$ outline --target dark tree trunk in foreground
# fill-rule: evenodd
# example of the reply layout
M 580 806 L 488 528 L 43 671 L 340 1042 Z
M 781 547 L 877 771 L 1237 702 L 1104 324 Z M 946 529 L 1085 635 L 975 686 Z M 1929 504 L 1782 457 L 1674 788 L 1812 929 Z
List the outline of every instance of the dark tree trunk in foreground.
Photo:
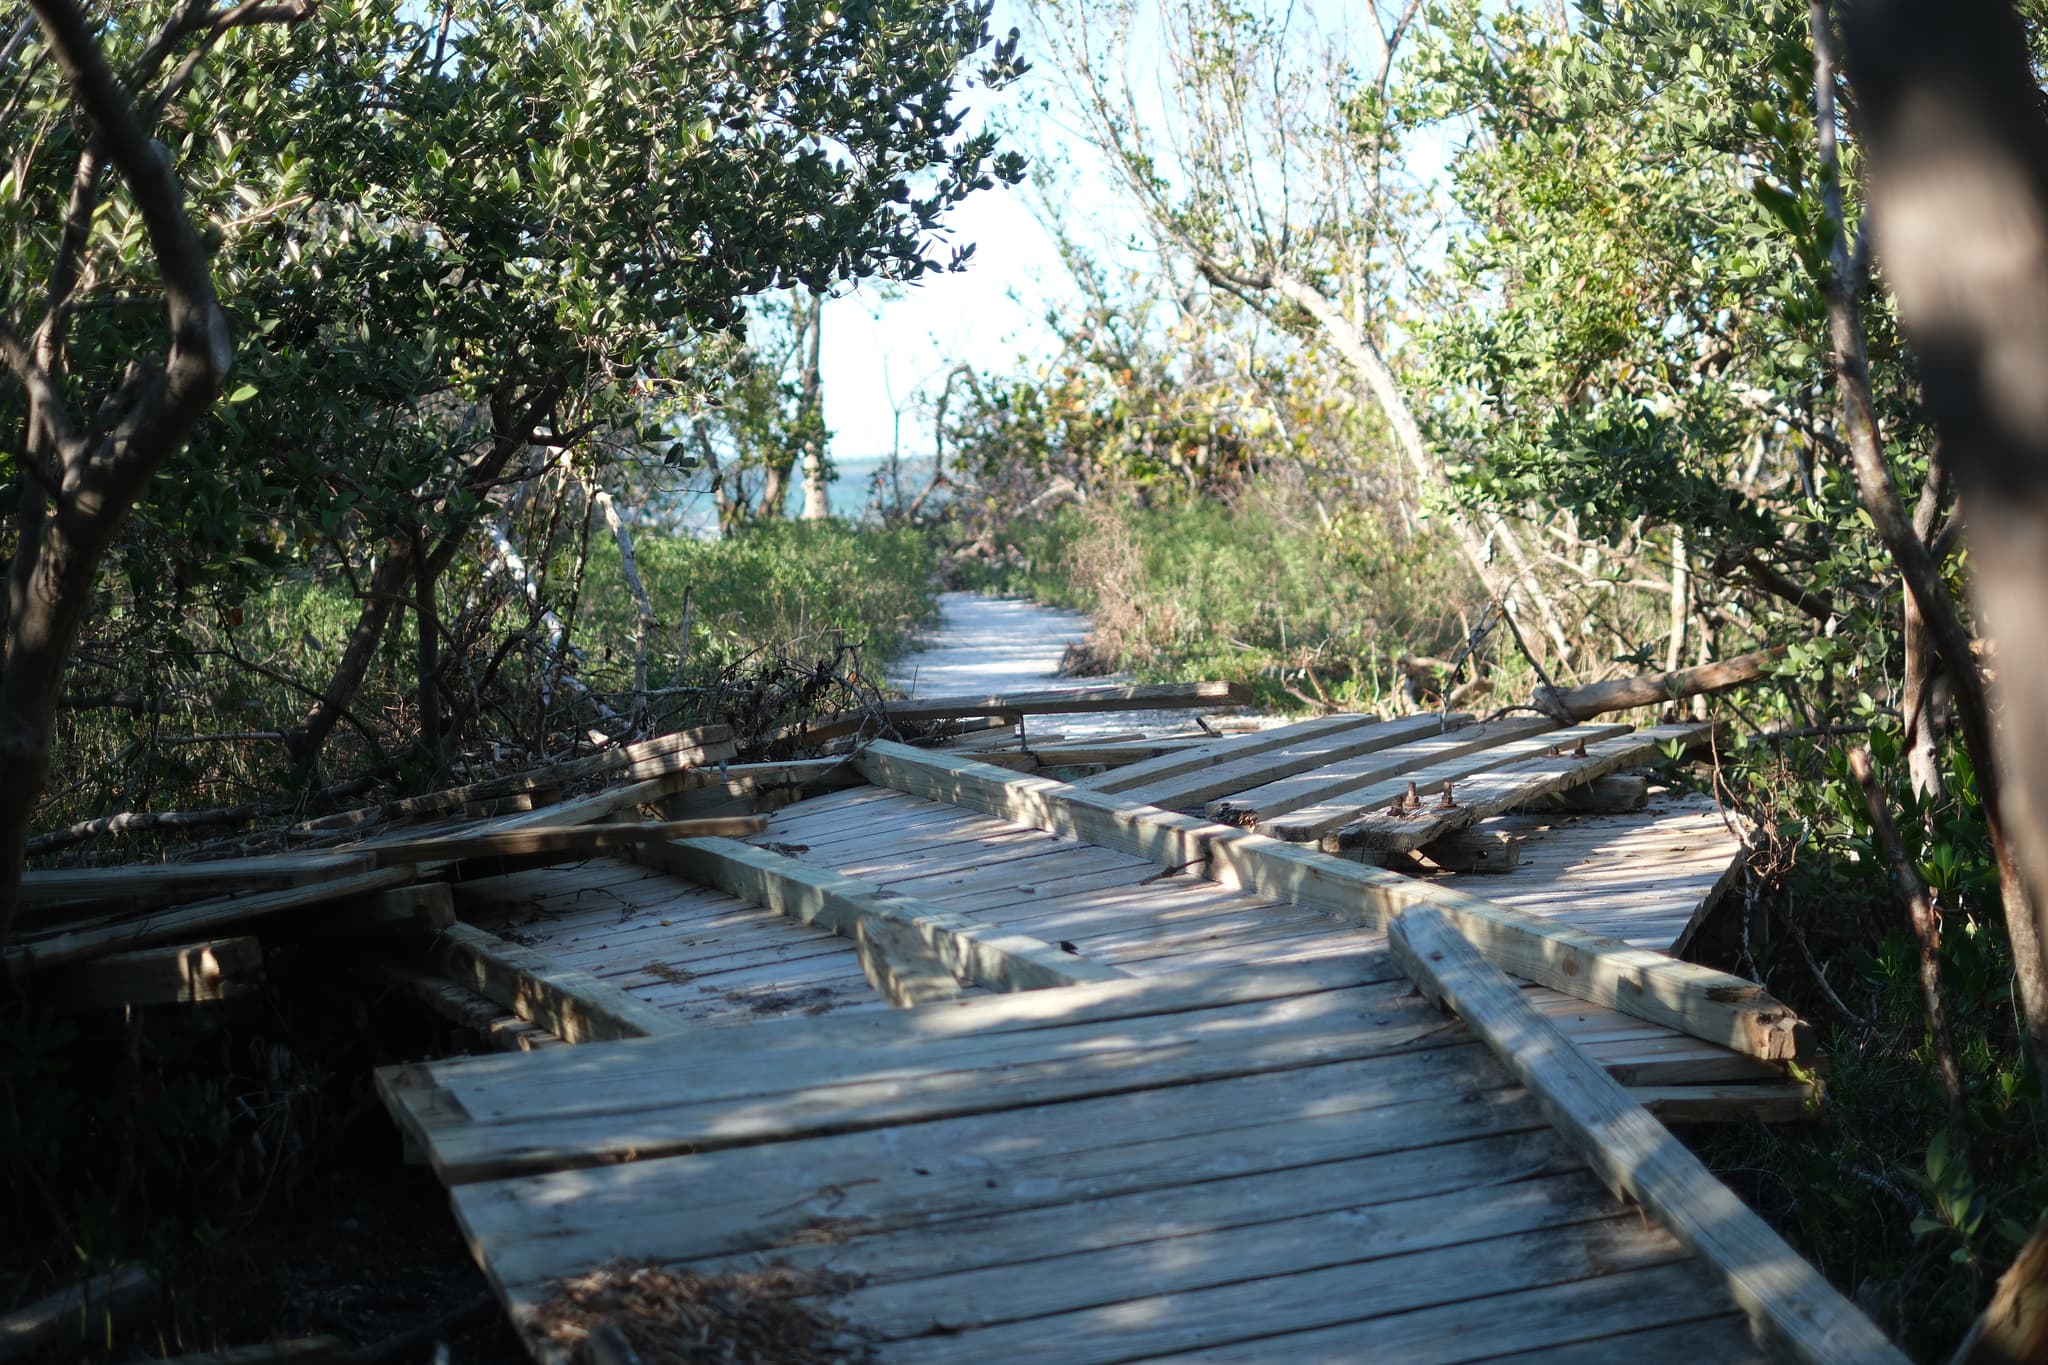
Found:
M 2040 916 L 2048 904 L 2048 116 L 2028 65 L 2026 37 L 2011 5 L 1993 0 L 1860 0 L 1844 14 L 1850 75 L 1858 97 L 1880 263 L 1897 297 L 1906 333 L 1919 361 L 1925 396 L 1956 479 L 1973 559 L 1975 603 L 2000 652 L 1996 754 L 2002 780 L 2004 822 L 2030 889 L 2034 923 L 2012 925 L 2015 955 L 2043 940 Z M 2039 1359 L 2048 1351 L 2048 1307 L 2041 1292 L 2045 1222 L 1964 1350 L 1975 1361 Z M 2037 961 L 2016 963 L 2021 974 L 2042 969 Z
M 69 230 L 50 280 L 49 314 L 31 338 L 0 316 L 0 362 L 27 391 L 29 415 L 15 553 L 8 575 L 4 640 L 0 640 L 0 943 L 9 936 L 32 812 L 47 780 L 58 698 L 102 558 L 157 467 L 185 440 L 211 406 L 233 361 L 230 328 L 214 292 L 207 253 L 186 212 L 182 185 L 93 36 L 85 14 L 72 0 L 31 0 L 49 52 L 62 70 L 93 133 L 81 160 L 68 217 L 73 226 L 90 222 L 107 165 L 120 177 L 145 225 L 163 289 L 169 343 L 161 361 L 135 363 L 89 425 L 78 422 L 63 392 L 63 313 L 79 280 L 84 232 Z M 305 10 L 287 5 L 257 16 L 253 7 L 217 14 L 202 6 L 186 6 L 151 46 L 152 54 L 166 53 L 186 35 L 264 18 L 302 19 Z

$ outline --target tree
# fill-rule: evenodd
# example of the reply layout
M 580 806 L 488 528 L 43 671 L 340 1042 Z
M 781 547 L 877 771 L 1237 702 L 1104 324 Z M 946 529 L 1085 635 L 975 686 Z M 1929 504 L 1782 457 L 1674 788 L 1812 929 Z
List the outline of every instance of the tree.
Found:
M 2048 354 L 2048 120 L 2028 58 L 2026 34 L 2009 4 L 1988 0 L 1934 6 L 1898 0 L 1857 0 L 1845 13 L 1851 71 L 1870 157 L 1879 256 L 1899 301 L 1932 414 L 1954 465 L 1968 526 L 1977 607 L 1999 642 L 2000 724 L 1995 732 L 2003 817 L 2032 897 L 2007 904 L 2016 952 L 2035 955 L 2020 967 L 2022 984 L 2048 977 L 2040 953 L 2048 938 L 2048 600 L 2048 402 L 2039 379 Z M 2044 1217 L 1958 1358 L 1991 1361 L 2038 1359 L 2048 1348 L 2048 1215 Z M 2030 1014 L 2048 1015 L 2048 1002 L 2029 998 Z
M 419 616 L 421 654 L 434 652 L 442 579 L 476 553 L 515 490 L 570 460 L 633 446 L 712 377 L 704 347 L 740 324 L 750 296 L 871 275 L 910 280 L 966 260 L 938 237 L 944 212 L 966 194 L 1022 172 L 989 133 L 966 133 L 956 97 L 969 79 L 1000 85 L 1021 72 L 1014 40 L 992 41 L 986 5 L 794 1 L 770 7 L 486 4 L 453 0 L 433 13 L 389 0 L 338 0 L 291 34 L 234 47 L 232 69 L 180 68 L 179 87 L 152 109 L 189 184 L 198 186 L 226 307 L 244 343 L 238 399 L 178 458 L 177 477 L 152 486 L 142 526 L 114 550 L 136 598 L 173 623 L 200 577 L 218 594 L 288 573 L 347 575 L 360 606 L 331 672 L 286 737 L 301 770 L 309 772 L 374 664 L 393 618 L 410 608 Z M 109 227 L 85 235 L 87 293 L 61 313 L 100 376 L 118 376 L 133 350 L 117 319 L 146 277 Z M 54 237 L 65 126 L 47 117 L 17 143 L 27 211 L 13 222 L 18 244 Z M 13 866 L 35 784 L 19 784 L 0 859 Z M 70 609 L 81 614 L 99 558 L 79 565 Z M 0 392 L 0 415 L 13 420 L 19 399 Z M 161 555 L 178 567 L 169 576 L 144 567 Z M 422 660 L 429 685 L 446 660 Z M 30 57 L 24 88 L 44 78 Z
M 48 58 L 67 87 L 74 120 L 45 120 L 52 156 L 72 165 L 70 184 L 56 239 L 41 256 L 18 256 L 0 304 L 0 353 L 25 396 L 6 425 L 22 435 L 13 463 L 15 529 L 0 657 L 0 818 L 0 942 L 5 942 L 12 914 L 30 811 L 48 776 L 56 707 L 68 659 L 90 600 L 99 563 L 152 475 L 201 420 L 225 381 L 234 353 L 232 336 L 170 157 L 151 135 L 156 115 L 188 85 L 200 59 L 230 29 L 257 22 L 298 22 L 310 11 L 304 4 L 244 4 L 218 12 L 203 0 L 182 3 L 157 25 L 140 16 L 127 38 L 145 40 L 125 77 L 116 75 L 103 44 L 72 0 L 32 0 Z M 159 360 L 131 354 L 117 372 L 94 373 L 72 363 L 70 332 L 89 277 L 88 247 L 100 216 L 109 167 L 117 178 L 121 209 L 132 224 L 119 248 L 132 270 L 151 277 L 163 300 L 167 343 Z M 44 285 L 41 317 L 32 327 L 15 320 L 24 273 L 40 266 Z M 38 60 L 21 47 L 14 106 L 36 86 Z M 165 77 L 163 66 L 183 49 L 183 60 Z
M 1414 206 L 1400 156 L 1411 113 L 1396 97 L 1396 61 L 1423 17 L 1419 0 L 1367 6 L 1357 27 L 1372 55 L 1362 65 L 1349 56 L 1349 28 L 1323 29 L 1307 7 L 1219 8 L 1183 0 L 1162 4 L 1157 25 L 1144 25 L 1136 0 L 1045 0 L 1041 20 L 1047 43 L 1058 53 L 1082 126 L 1164 246 L 1187 255 L 1207 282 L 1295 331 L 1320 336 L 1352 369 L 1360 403 L 1380 409 L 1419 488 L 1441 491 L 1444 471 L 1387 352 L 1411 269 L 1404 219 Z M 1555 605 L 1531 566 L 1515 531 L 1496 511 L 1474 518 L 1447 504 L 1445 517 L 1468 564 L 1495 598 L 1523 602 L 1536 614 L 1554 657 L 1569 664 L 1573 650 Z M 1139 100 L 1131 76 L 1145 50 L 1156 51 L 1167 109 L 1151 111 Z M 1505 571 L 1494 562 L 1495 547 L 1507 556 Z

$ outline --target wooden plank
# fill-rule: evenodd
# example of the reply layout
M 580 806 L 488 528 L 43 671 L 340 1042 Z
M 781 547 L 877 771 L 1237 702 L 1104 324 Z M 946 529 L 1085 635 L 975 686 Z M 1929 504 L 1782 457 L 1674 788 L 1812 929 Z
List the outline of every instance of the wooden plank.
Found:
M 21 1359 L 70 1338 L 81 1349 L 91 1342 L 103 1342 L 114 1335 L 115 1324 L 138 1313 L 158 1295 L 157 1273 L 141 1266 L 132 1266 L 85 1280 L 0 1317 L 0 1360 Z
M 933 1320 L 945 1316 L 944 1300 L 928 1304 L 924 1334 L 892 1343 L 887 1356 L 893 1364 L 1034 1357 L 1075 1365 L 1101 1365 L 1241 1342 L 1258 1342 L 1267 1359 L 1296 1360 L 1278 1334 L 1459 1302 L 1468 1314 L 1484 1314 L 1474 1300 L 1682 1262 L 1685 1254 L 1665 1235 L 1634 1218 L 1613 1216 L 1610 1204 L 1603 1219 L 1584 1206 L 1554 1211 L 1563 1220 L 1575 1213 L 1589 1221 L 1505 1234 L 1459 1245 L 1348 1261 L 1344 1255 L 1353 1241 L 1369 1252 L 1398 1237 L 1399 1228 L 1376 1237 L 1362 1227 L 1351 1239 L 1278 1249 L 1272 1274 L 1262 1275 L 1256 1263 L 1237 1281 L 1180 1292 L 1145 1293 L 1127 1280 L 1123 1299 L 1092 1308 L 974 1330 L 972 1320 L 958 1336 L 932 1333 Z M 858 1290 L 844 1300 L 859 1303 Z
M 529 1051 L 562 1044 L 558 1037 L 512 1014 L 474 991 L 406 963 L 373 958 L 361 964 L 365 977 L 420 1002 L 456 1027 L 469 1030 L 490 1045 L 504 1051 Z
M 351 852 L 305 852 L 202 862 L 143 864 L 56 870 L 29 870 L 23 874 L 20 903 L 25 911 L 103 901 L 114 902 L 124 908 L 197 897 L 304 885 L 373 870 L 375 863 L 368 855 Z M 24 925 L 34 923 L 25 915 Z
M 537 827 L 581 825 L 603 820 L 620 812 L 643 807 L 651 808 L 692 786 L 699 770 L 686 767 L 665 775 L 608 787 L 588 796 L 525 813 L 494 820 L 471 832 L 480 834 L 509 832 Z
M 1433 802 L 1414 810 L 1384 810 L 1369 813 L 1324 837 L 1325 851 L 1356 846 L 1391 852 L 1412 850 L 1497 813 L 1591 781 L 1619 768 L 1659 753 L 1663 744 L 1675 741 L 1689 744 L 1713 732 L 1712 723 L 1658 726 L 1579 746 L 1565 742 L 1572 731 L 1554 734 L 1554 753 L 1504 768 L 1457 784 L 1451 808 Z
M 1804 1359 L 1817 1362 L 1904 1362 L 1882 1333 L 1597 1066 L 1584 1057 L 1546 1017 L 1529 1007 L 1522 992 L 1467 943 L 1450 917 L 1420 907 L 1403 914 L 1389 930 L 1392 952 L 1426 994 L 1455 1010 L 1540 1101 L 1561 1131 L 1615 1193 L 1635 1199 L 1720 1275 L 1739 1305 Z
M 1368 929 L 1380 929 L 1407 907 L 1429 905 L 1446 912 L 1483 954 L 1509 973 L 1771 1062 L 1812 1056 L 1812 1032 L 1797 1016 L 1754 983 L 1461 893 L 1445 886 L 1329 857 L 1309 848 L 1105 795 L 882 741 L 864 750 L 858 762 L 873 781 L 1143 856 L 1273 900 L 1320 909 Z
M 1583 1365 L 1594 1362 L 1677 1361 L 1728 1362 L 1756 1357 L 1741 1333 L 1728 1330 L 1725 1304 L 1693 1259 L 1635 1269 L 1620 1268 L 1517 1290 L 1439 1300 L 1431 1306 L 1352 1319 L 1337 1326 L 1270 1339 L 1253 1326 L 1228 1345 L 1206 1347 L 1195 1354 L 1153 1355 L 1147 1365 L 1220 1365 L 1224 1362 L 1270 1365 L 1279 1346 L 1288 1365 L 1462 1365 L 1466 1362 L 1549 1355 Z M 1618 1335 L 1688 1323 L 1688 1350 L 1675 1356 L 1612 1354 L 1606 1345 Z M 1454 1269 L 1445 1276 L 1453 1286 L 1460 1278 Z
M 1339 992 L 1264 1008 L 1248 1023 L 1244 1014 L 1184 1019 L 1139 1031 L 1098 1027 L 1054 1053 L 1043 1035 L 1016 1036 L 988 1050 L 968 1049 L 946 1066 L 925 1065 L 914 1055 L 901 1055 L 887 1073 L 852 1056 L 827 1053 L 839 1066 L 829 1078 L 795 1086 L 779 1075 L 727 1080 L 723 1085 L 750 1093 L 695 1098 L 677 1078 L 663 1077 L 655 1088 L 612 1091 L 596 1109 L 583 1086 L 544 1109 L 527 1097 L 516 1116 L 472 1123 L 435 1140 L 435 1168 L 448 1183 L 601 1165 L 664 1154 L 789 1141 L 827 1134 L 905 1125 L 1266 1074 L 1405 1052 L 1470 1046 L 1438 1013 L 1399 1006 L 1401 987 L 1370 992 Z M 954 1006 L 903 1013 L 951 1013 Z M 552 1059 L 545 1055 L 520 1059 L 528 1065 Z M 477 1108 L 456 1088 L 465 1110 Z
M 5 960 L 9 971 L 16 973 L 43 970 L 126 950 L 194 940 L 252 919 L 288 912 L 303 912 L 403 885 L 417 879 L 417 868 L 398 865 L 310 884 L 200 901 L 109 924 L 52 933 L 19 941 L 8 948 Z
M 1473 1063 L 1506 1080 L 1484 1049 L 1473 1046 L 1077 1102 L 1056 1110 L 993 1112 L 895 1130 L 830 1135 L 800 1144 L 731 1149 L 455 1187 L 453 1201 L 475 1247 L 503 1284 L 536 1285 L 580 1260 L 595 1264 L 619 1256 L 684 1262 L 802 1243 L 805 1230 L 835 1219 L 868 1237 L 903 1231 L 899 1254 L 908 1270 L 1003 1259 L 999 1227 L 1016 1219 L 1060 1226 L 1064 1210 L 1078 1202 L 1120 1199 L 1147 1213 L 1151 1198 L 1168 1198 L 1228 1178 L 1277 1201 L 1277 1185 L 1299 1188 L 1301 1171 L 1325 1168 L 1340 1189 L 1353 1171 L 1389 1157 L 1425 1191 L 1439 1169 L 1462 1175 L 1458 1145 L 1482 1139 L 1504 1175 L 1518 1179 L 1545 1171 L 1563 1149 L 1519 1087 L 1487 1086 Z M 1124 1240 L 1100 1225 L 1074 1231 L 1074 1249 Z M 936 1257 L 920 1266 L 919 1247 L 927 1236 Z M 946 1235 L 956 1224 L 970 1234 L 954 1242 Z M 1451 1148 L 1438 1169 L 1427 1156 Z
M 498 858 L 530 858 L 540 855 L 559 855 L 565 861 L 654 841 L 703 836 L 741 836 L 761 833 L 767 826 L 766 816 L 741 816 L 698 820 L 528 826 L 381 843 L 368 850 L 379 864 L 445 862 Z
M 1317 795 L 1313 801 L 1281 814 L 1262 815 L 1256 822 L 1257 832 L 1293 842 L 1311 842 L 1368 810 L 1392 805 L 1404 799 L 1412 789 L 1418 798 L 1438 793 L 1448 784 L 1463 781 L 1473 774 L 1500 767 L 1533 755 L 1557 741 L 1555 722 L 1525 720 L 1518 724 L 1535 727 L 1520 736 L 1508 735 L 1493 746 L 1454 752 L 1450 744 L 1443 744 L 1434 762 L 1411 765 L 1401 773 L 1366 777 L 1344 789 Z M 1624 726 L 1599 727 L 1608 735 L 1626 731 Z
M 1819 1116 L 1815 1088 L 1795 1081 L 1772 1084 L 1723 1084 L 1628 1086 L 1628 1098 L 1665 1123 L 1698 1122 L 1792 1122 L 1816 1120 Z
M 893 1006 L 906 1008 L 956 999 L 961 995 L 960 985 L 916 930 L 903 922 L 871 915 L 856 921 L 854 939 L 862 970 L 870 985 Z
M 1245 1268 L 1256 1258 L 1261 1272 L 1273 1272 L 1273 1255 L 1311 1256 L 1325 1264 L 1361 1259 L 1359 1239 L 1420 1249 L 1474 1239 L 1482 1225 L 1516 1230 L 1556 1223 L 1560 1206 L 1577 1205 L 1593 1219 L 1614 1213 L 1610 1197 L 1547 1130 L 1459 1136 L 1442 1143 L 1294 1167 L 1225 1175 L 1205 1169 L 1202 1179 L 1090 1198 L 1084 1184 L 1065 1202 L 1003 1208 L 883 1230 L 862 1225 L 851 1244 L 782 1247 L 775 1253 L 800 1266 L 857 1262 L 862 1286 L 833 1310 L 850 1309 L 863 1325 L 896 1332 L 879 1313 L 897 1314 L 900 1327 L 944 1304 L 949 1320 L 1014 1320 L 1103 1303 L 1141 1277 L 1149 1290 L 1188 1289 L 1250 1276 Z M 1264 1251 L 1257 1245 L 1283 1237 L 1294 1246 Z M 1475 1190 L 1500 1194 L 1493 1202 L 1473 1198 Z M 1240 1139 L 1220 1134 L 1231 1151 Z
M 1048 943 L 933 907 L 862 880 L 731 840 L 701 839 L 640 846 L 632 856 L 650 865 L 776 910 L 804 924 L 816 924 L 852 938 L 862 922 L 875 921 L 904 929 L 920 940 L 952 974 L 1002 992 L 1119 978 L 1124 975 L 1111 967 L 1067 954 Z
M 1461 760 L 1458 771 L 1509 761 L 1511 756 L 1537 751 L 1525 740 L 1556 729 L 1555 722 L 1540 718 L 1521 718 L 1440 731 L 1426 729 L 1412 741 L 1393 751 L 1338 764 L 1259 785 L 1213 802 L 1205 813 L 1218 821 L 1252 828 L 1304 809 L 1346 802 L 1359 789 L 1375 790 L 1377 785 L 1417 770 Z
M 1625 813 L 1639 811 L 1646 807 L 1650 798 L 1650 782 L 1645 775 L 1617 773 L 1598 778 L 1589 783 L 1548 794 L 1532 805 L 1538 810 L 1583 813 Z
M 1501 875 L 1510 872 L 1519 864 L 1523 841 L 1519 836 L 1493 831 L 1462 829 L 1440 837 L 1423 846 L 1419 851 L 1440 869 L 1471 874 Z
M 1214 798 L 1367 754 L 1383 751 L 1440 733 L 1445 725 L 1460 727 L 1471 724 L 1471 716 L 1455 712 L 1451 717 L 1420 716 L 1356 727 L 1296 742 L 1278 749 L 1252 754 L 1172 777 L 1158 778 L 1139 785 L 1118 785 L 1118 791 L 1128 799 L 1171 809 L 1197 808 Z
M 919 723 L 992 716 L 1014 719 L 1018 716 L 1218 707 L 1250 702 L 1251 690 L 1243 683 L 1222 681 L 1184 683 L 1088 686 L 1057 690 L 910 700 L 883 703 L 878 711 L 895 723 Z M 803 729 L 802 741 L 813 744 L 858 732 L 870 720 L 868 712 Z
M 1393 1280 L 1378 1291 L 1392 1303 L 1426 1303 L 1444 1288 L 1424 1282 L 1444 1261 L 1424 1254 L 1462 1245 L 1467 1268 L 1514 1255 L 1537 1232 L 1551 1245 L 1595 1242 L 1616 1213 L 1611 1197 L 1581 1170 L 1502 1185 L 1479 1175 L 1468 1187 L 1418 1191 L 1394 1209 L 1373 1209 L 1374 1189 L 1335 1207 L 1311 1194 L 1307 1202 L 1324 1206 L 1240 1223 L 1224 1214 L 1177 1236 L 1146 1238 L 1090 1249 L 1028 1244 L 1014 1249 L 1014 1261 L 1028 1262 L 1028 1275 L 1015 1263 L 963 1268 L 908 1280 L 876 1279 L 870 1267 L 877 1251 L 865 1238 L 843 1251 L 841 1264 L 858 1265 L 868 1282 L 830 1300 L 831 1313 L 886 1339 L 928 1334 L 937 1320 L 969 1336 L 960 1343 L 974 1359 L 1001 1358 L 1014 1342 L 1019 1352 L 1062 1362 L 1123 1359 L 1233 1330 L 1227 1307 L 1203 1290 L 1343 1268 Z M 1145 1311 L 1167 1294 L 1201 1305 L 1207 1321 L 1197 1325 Z M 1313 1312 L 1299 1317 L 1255 1309 L 1239 1317 L 1244 1324 L 1316 1327 L 1329 1320 Z M 1066 1210 L 1078 1234 L 1093 1220 L 1126 1219 L 1113 1205 Z M 1226 1182 L 1185 1192 L 1224 1205 L 1238 1195 Z M 1295 1174 L 1295 1183 L 1315 1188 L 1325 1172 L 1315 1167 Z M 1004 1219 L 985 1233 L 1010 1251 Z M 1322 1312 L 1354 1312 L 1356 1305 L 1340 1297 Z M 1041 1327 L 1045 1337 L 1028 1346 L 1023 1337 Z M 1135 1301 L 1139 1309 L 1126 1313 L 1115 1307 Z M 1004 1330 L 976 1331 L 994 1323 Z
M 570 1044 L 676 1033 L 684 1027 L 679 1020 L 584 972 L 559 966 L 543 955 L 470 925 L 457 924 L 444 931 L 435 943 L 434 958 L 447 975 Z
M 1105 792 L 1117 792 L 1202 770 L 1224 763 L 1380 723 L 1379 716 L 1371 714 L 1342 714 L 1322 717 L 1210 741 L 1160 754 L 1077 783 L 1083 788 Z
M 54 974 L 49 998 L 67 1011 L 130 1005 L 183 1004 L 221 1001 L 248 993 L 261 986 L 264 954 L 257 938 L 242 936 L 189 944 L 169 945 L 109 955 Z

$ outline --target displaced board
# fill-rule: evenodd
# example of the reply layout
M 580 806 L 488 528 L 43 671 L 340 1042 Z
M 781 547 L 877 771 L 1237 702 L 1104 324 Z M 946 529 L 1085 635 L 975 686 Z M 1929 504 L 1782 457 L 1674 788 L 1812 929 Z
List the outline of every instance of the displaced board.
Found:
M 880 1360 L 980 1360 L 1003 1354 L 1093 1362 L 1216 1349 L 1291 1360 L 1299 1333 L 1336 1334 L 1351 1359 L 1470 1359 L 1508 1349 L 1555 1349 L 1683 1323 L 1699 1358 L 1734 1359 L 1748 1350 L 1738 1312 L 1675 1240 L 1607 1197 L 1492 1058 L 1369 955 L 1314 967 L 1087 985 L 845 1021 L 697 1028 L 689 1036 L 416 1067 L 379 1075 L 385 1097 L 452 1184 L 458 1218 L 516 1320 L 529 1326 L 552 1281 L 618 1260 L 734 1270 L 770 1258 L 859 1280 L 818 1303 L 870 1338 Z M 1528 1311 L 1543 1294 L 1570 1302 L 1570 1311 Z

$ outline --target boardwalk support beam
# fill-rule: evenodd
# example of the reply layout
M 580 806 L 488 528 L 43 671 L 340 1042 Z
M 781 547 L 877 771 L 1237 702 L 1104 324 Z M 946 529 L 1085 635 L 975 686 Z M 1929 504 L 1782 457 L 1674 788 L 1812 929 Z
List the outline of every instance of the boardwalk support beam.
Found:
M 1773 1063 L 1811 1057 L 1814 1046 L 1810 1027 L 1755 983 L 1410 877 L 1326 856 L 1310 848 L 1104 794 L 1018 774 L 974 761 L 884 741 L 870 745 L 858 758 L 861 769 L 878 785 L 974 809 L 1174 866 L 1197 868 L 1210 880 L 1293 905 L 1317 909 L 1369 929 L 1382 930 L 1404 909 L 1426 905 L 1444 912 L 1483 956 L 1510 974 Z
M 1904 1363 L 1905 1357 L 1807 1262 L 1703 1166 L 1677 1139 L 1566 1038 L 1551 1021 L 1530 1007 L 1521 991 L 1468 944 L 1448 915 L 1427 907 L 1405 911 L 1388 927 L 1393 955 L 1425 994 L 1457 1012 L 1540 1102 L 1555 1125 L 1612 1191 L 1638 1202 L 1722 1276 L 1735 1300 L 1767 1331 L 1810 1362 Z

